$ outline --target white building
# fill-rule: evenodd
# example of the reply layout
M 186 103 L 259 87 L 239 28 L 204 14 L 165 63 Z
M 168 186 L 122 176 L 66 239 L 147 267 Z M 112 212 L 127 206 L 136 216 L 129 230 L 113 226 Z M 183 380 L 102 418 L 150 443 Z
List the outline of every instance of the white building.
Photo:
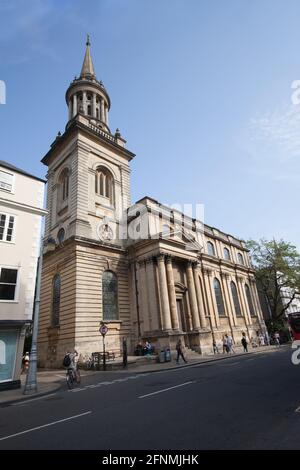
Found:
M 36 280 L 37 258 L 38 260 L 42 217 L 46 212 L 43 208 L 45 181 L 32 175 L 5 162 L 0 160 L 0 390 L 20 387 L 20 380 L 21 364 L 26 326 L 32 321 L 33 307 Z

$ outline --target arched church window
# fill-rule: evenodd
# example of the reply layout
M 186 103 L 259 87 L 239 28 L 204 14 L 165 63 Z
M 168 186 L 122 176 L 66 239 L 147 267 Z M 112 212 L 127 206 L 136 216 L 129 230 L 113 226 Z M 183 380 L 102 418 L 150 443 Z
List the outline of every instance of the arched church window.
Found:
M 215 250 L 214 246 L 212 242 L 207 242 L 207 251 L 209 255 L 214 256 L 215 256 Z
M 245 289 L 248 305 L 250 313 L 251 316 L 255 316 L 255 312 L 254 307 L 250 290 L 249 286 L 246 283 L 245 285 Z
M 237 259 L 239 264 L 244 265 L 244 259 L 241 253 L 238 253 L 237 255 Z
M 232 280 L 231 283 L 230 282 L 232 296 L 235 309 L 235 312 L 237 316 L 242 316 L 242 314 L 238 297 L 237 289 L 236 285 Z
M 56 274 L 53 279 L 52 288 L 52 322 L 51 322 L 53 327 L 59 326 L 60 320 L 60 307 L 61 285 L 61 278 L 59 274 Z
M 220 281 L 216 278 L 214 280 L 214 286 L 216 301 L 219 315 L 222 316 L 226 315 L 225 314 L 225 310 L 222 292 Z
M 113 177 L 109 170 L 103 167 L 98 167 L 96 171 L 95 178 L 95 191 L 98 195 L 106 198 L 109 199 L 110 204 L 114 204 L 114 182 Z
M 230 260 L 230 254 L 229 249 L 225 247 L 224 250 L 224 259 L 229 260 Z
M 224 316 L 225 314 L 225 310 L 222 292 L 220 283 L 218 279 L 216 277 L 214 280 L 214 289 L 217 307 L 219 316 Z
M 116 274 L 111 271 L 104 271 L 102 278 L 102 294 L 103 316 L 103 321 L 111 321 L 119 319 L 118 306 L 118 283 Z

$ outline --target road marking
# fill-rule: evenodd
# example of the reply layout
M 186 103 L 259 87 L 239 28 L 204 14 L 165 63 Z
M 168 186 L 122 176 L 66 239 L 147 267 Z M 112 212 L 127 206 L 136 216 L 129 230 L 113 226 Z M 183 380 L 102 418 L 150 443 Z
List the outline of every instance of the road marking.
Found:
M 11 405 L 13 406 L 17 406 L 24 405 L 30 402 L 39 400 L 43 399 L 56 395 L 56 393 L 51 393 L 53 394 L 45 395 L 31 399 L 25 400 L 21 402 L 18 402 Z
M 297 408 L 296 408 L 295 412 L 300 413 L 300 406 Z
M 59 420 L 43 425 L 32 428 L 24 431 L 0 438 L 0 441 L 4 440 L 21 435 L 40 429 L 47 427 L 52 426 L 59 423 L 78 418 L 82 416 L 88 415 L 88 414 L 92 413 L 92 411 L 88 411 L 77 415 L 71 416 L 73 417 L 66 418 Z
M 227 364 L 225 364 L 223 365 L 230 366 L 240 364 L 240 360 L 239 362 L 235 362 Z
M 139 398 L 143 398 L 154 395 L 161 393 L 177 388 L 182 387 L 189 384 L 195 383 L 195 381 L 191 381 L 175 386 L 171 387 L 158 391 L 148 394 L 141 396 L 137 397 Z

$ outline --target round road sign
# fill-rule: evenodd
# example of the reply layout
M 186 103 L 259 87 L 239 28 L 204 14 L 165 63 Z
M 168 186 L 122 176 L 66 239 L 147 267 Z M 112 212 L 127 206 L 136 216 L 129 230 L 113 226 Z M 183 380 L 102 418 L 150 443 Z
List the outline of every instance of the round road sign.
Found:
M 108 330 L 108 327 L 104 324 L 100 326 L 99 331 L 103 336 L 105 336 Z

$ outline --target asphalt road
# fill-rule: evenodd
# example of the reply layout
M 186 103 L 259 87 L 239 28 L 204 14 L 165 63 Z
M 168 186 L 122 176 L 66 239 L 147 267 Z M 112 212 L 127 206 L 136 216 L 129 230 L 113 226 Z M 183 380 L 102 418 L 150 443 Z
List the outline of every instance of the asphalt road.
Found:
M 50 396 L 19 403 L 0 408 L 0 449 L 36 449 L 159 450 L 246 449 L 300 449 L 300 366 L 291 365 L 291 349 L 285 348 L 256 355 L 247 355 L 201 365 L 186 366 L 174 370 L 145 374 L 106 372 L 85 379 L 79 388 L 72 391 L 60 391 Z

